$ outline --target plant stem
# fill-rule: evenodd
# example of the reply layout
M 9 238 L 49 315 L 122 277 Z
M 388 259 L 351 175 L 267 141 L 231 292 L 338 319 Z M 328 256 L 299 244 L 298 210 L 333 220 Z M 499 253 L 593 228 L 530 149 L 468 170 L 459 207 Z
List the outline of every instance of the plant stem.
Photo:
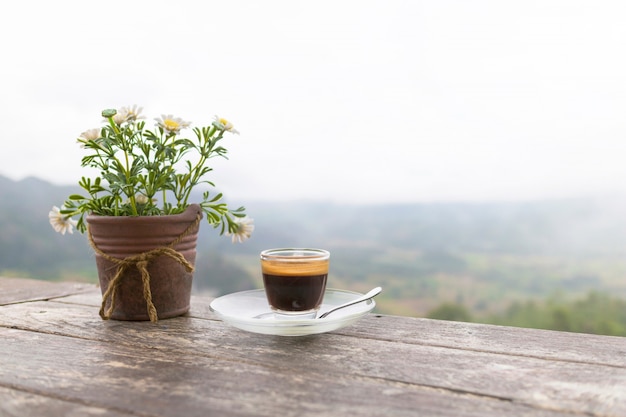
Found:
M 119 139 L 123 145 L 122 147 L 124 155 L 125 161 L 125 165 L 124 174 L 126 179 L 127 187 L 130 182 L 130 166 L 128 152 L 128 145 L 125 141 L 124 135 L 123 135 L 113 119 L 113 117 L 109 117 L 109 122 L 112 127 L 114 132 Z M 138 216 L 135 198 L 134 187 L 131 187 L 130 192 L 130 196 L 126 187 L 125 193 L 129 198 L 132 210 L 133 215 Z

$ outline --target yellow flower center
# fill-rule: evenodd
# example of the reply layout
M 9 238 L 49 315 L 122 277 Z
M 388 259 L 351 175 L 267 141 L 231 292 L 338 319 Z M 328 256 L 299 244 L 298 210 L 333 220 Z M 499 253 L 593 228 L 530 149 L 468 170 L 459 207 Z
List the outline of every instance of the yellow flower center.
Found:
M 162 122 L 167 130 L 172 131 L 178 130 L 180 125 L 179 123 L 175 121 L 170 119 L 167 119 Z
M 228 126 L 229 124 L 228 120 L 227 120 L 224 118 L 219 118 L 219 123 L 223 125 L 224 126 Z

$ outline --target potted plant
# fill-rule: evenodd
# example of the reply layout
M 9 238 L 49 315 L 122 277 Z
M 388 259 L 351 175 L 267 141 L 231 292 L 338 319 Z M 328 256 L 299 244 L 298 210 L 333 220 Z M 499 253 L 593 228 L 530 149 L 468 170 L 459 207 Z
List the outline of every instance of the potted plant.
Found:
M 223 200 L 222 194 L 213 191 L 215 185 L 207 178 L 212 169 L 208 164 L 212 157 L 226 157 L 227 151 L 221 144 L 225 133 L 238 134 L 230 122 L 217 116 L 209 126 L 194 127 L 192 140 L 183 136 L 183 130 L 191 128 L 189 122 L 168 114 L 157 118 L 153 129 L 147 128 L 140 106 L 127 106 L 118 110 L 108 109 L 103 111 L 104 123 L 102 127 L 82 132 L 77 142 L 88 151 L 80 165 L 100 173 L 94 178 L 82 177 L 78 184 L 84 190 L 83 194 L 70 195 L 60 208 L 55 206 L 49 214 L 50 223 L 58 233 L 72 233 L 75 226 L 79 232 L 85 233 L 95 252 L 99 279 L 103 296 L 100 315 L 103 319 L 144 320 L 173 317 L 186 313 L 189 309 L 197 236 L 202 216 L 222 234 L 232 237 L 233 242 L 242 242 L 249 238 L 254 228 L 253 221 L 245 213 L 244 206 L 231 210 Z M 201 201 L 191 202 L 192 191 L 204 187 Z

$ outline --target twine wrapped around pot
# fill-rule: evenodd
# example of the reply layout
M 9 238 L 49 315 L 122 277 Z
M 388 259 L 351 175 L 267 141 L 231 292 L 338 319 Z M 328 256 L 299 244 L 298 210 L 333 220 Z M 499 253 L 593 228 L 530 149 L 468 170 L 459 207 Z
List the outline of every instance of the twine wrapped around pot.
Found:
M 115 298 L 117 290 L 124 276 L 125 271 L 130 268 L 135 267 L 140 273 L 143 286 L 143 295 L 147 305 L 147 310 L 150 321 L 154 323 L 158 321 L 158 314 L 153 302 L 150 284 L 150 275 L 148 271 L 148 265 L 150 261 L 159 256 L 167 256 L 179 263 L 190 273 L 194 271 L 194 266 L 187 261 L 183 255 L 173 248 L 179 243 L 198 226 L 202 218 L 202 214 L 198 213 L 196 220 L 187 227 L 187 229 L 168 245 L 157 248 L 121 259 L 110 256 L 99 249 L 94 241 L 90 228 L 88 228 L 88 238 L 91 246 L 95 252 L 107 260 L 117 265 L 117 271 L 113 278 L 110 280 L 107 288 L 103 295 L 101 307 L 99 313 L 101 318 L 104 320 L 110 319 L 115 305 Z M 110 303 L 108 308 L 106 308 L 106 303 L 110 298 Z

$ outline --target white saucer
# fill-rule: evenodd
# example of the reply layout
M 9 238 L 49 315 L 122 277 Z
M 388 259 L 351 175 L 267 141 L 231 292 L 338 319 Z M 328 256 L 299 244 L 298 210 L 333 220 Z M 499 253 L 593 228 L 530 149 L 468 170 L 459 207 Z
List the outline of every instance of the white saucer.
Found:
M 371 299 L 336 311 L 321 319 L 310 318 L 306 319 L 280 319 L 273 316 L 259 319 L 254 317 L 264 313 L 271 312 L 264 290 L 260 289 L 229 294 L 215 299 L 211 302 L 210 307 L 222 320 L 240 329 L 256 333 L 285 336 L 300 336 L 327 332 L 338 329 L 353 323 L 371 311 L 375 306 L 375 301 Z M 327 289 L 318 316 L 334 307 L 353 300 L 361 296 L 362 294 L 349 291 L 333 289 Z

